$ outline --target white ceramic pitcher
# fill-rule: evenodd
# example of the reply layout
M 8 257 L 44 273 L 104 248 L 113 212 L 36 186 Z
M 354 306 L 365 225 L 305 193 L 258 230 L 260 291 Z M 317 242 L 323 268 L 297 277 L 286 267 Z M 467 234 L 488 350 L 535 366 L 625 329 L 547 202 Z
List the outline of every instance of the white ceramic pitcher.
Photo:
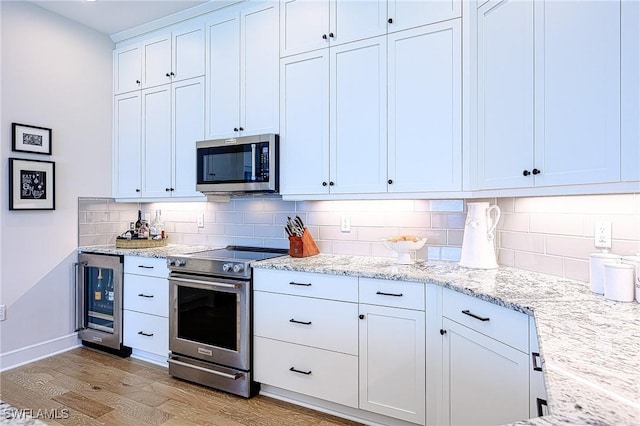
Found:
M 499 267 L 496 260 L 494 241 L 494 232 L 500 217 L 500 208 L 496 205 L 491 205 L 487 202 L 471 202 L 466 204 L 468 210 L 463 237 L 461 256 L 459 264 L 465 267 L 483 269 L 491 269 Z M 492 210 L 494 213 L 493 218 L 491 214 Z

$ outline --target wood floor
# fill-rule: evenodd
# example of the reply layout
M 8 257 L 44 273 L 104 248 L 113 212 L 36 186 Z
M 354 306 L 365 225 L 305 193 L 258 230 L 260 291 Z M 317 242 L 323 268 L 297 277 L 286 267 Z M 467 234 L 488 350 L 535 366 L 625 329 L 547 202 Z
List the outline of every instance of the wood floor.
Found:
M 259 395 L 249 400 L 170 377 L 164 368 L 130 358 L 124 359 L 83 347 L 4 372 L 0 374 L 0 399 L 18 409 L 47 410 L 57 414 L 58 420 L 41 420 L 48 424 L 83 425 L 162 425 L 166 426 L 185 425 L 239 426 L 244 425 L 311 426 L 356 425 L 356 423 Z

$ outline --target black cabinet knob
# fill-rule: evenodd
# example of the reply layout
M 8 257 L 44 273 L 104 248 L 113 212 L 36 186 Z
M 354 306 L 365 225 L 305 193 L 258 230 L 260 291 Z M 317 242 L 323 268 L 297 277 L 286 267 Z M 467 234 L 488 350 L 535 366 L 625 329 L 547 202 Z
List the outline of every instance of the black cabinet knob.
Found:
M 446 334 L 446 330 L 442 329 L 440 329 L 440 333 L 441 335 L 445 335 Z
M 364 319 L 365 317 L 365 315 L 364 314 L 360 314 L 359 317 L 359 319 Z
M 387 184 L 393 184 L 393 180 L 391 179 L 390 178 L 387 182 L 389 183 Z
M 329 37 L 334 38 L 334 33 L 330 32 L 329 35 Z
M 393 19 L 391 18 L 389 18 L 387 22 L 390 24 L 394 23 L 393 22 Z
M 170 73 L 171 76 L 175 76 L 175 73 L 173 72 Z
M 136 188 L 135 192 L 139 192 L 138 193 L 142 191 L 138 188 Z
M 244 130 L 243 127 L 239 127 L 239 131 L 243 131 Z
M 330 181 L 329 184 L 329 186 L 334 186 L 335 185 L 333 181 Z
M 233 130 L 234 132 L 238 132 L 240 130 L 238 128 L 234 128 Z
M 322 37 L 322 39 L 326 40 L 327 39 L 327 35 L 325 34 L 323 34 Z
M 141 81 L 140 80 L 136 80 L 136 84 L 140 85 L 141 83 Z
M 170 73 L 166 73 L 166 77 L 171 77 L 171 74 Z
M 524 170 L 522 173 L 525 177 L 530 175 L 532 173 L 528 170 Z
M 171 188 L 167 188 L 169 187 L 165 188 L 166 193 L 167 192 L 170 192 L 171 190 Z
M 541 171 L 539 169 L 535 168 L 532 170 L 532 174 L 534 175 L 537 175 L 541 173 Z
M 325 183 L 323 180 L 322 185 L 323 186 L 327 187 L 326 186 L 328 185 L 326 181 Z

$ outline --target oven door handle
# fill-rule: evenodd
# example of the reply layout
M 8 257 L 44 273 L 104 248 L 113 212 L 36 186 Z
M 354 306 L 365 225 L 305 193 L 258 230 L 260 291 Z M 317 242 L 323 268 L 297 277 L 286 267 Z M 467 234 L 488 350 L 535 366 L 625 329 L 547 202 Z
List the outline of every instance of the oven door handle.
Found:
M 241 287 L 239 284 L 231 284 L 215 282 L 201 280 L 191 279 L 186 279 L 174 277 L 170 277 L 169 280 L 172 281 L 180 282 L 188 284 L 199 284 L 214 287 L 237 289 Z
M 203 372 L 208 373 L 214 374 L 225 378 L 233 380 L 237 380 L 245 376 L 242 373 L 230 374 L 204 368 L 196 365 L 185 363 L 176 359 L 177 358 L 170 357 L 169 362 L 173 363 L 180 366 L 195 369 Z

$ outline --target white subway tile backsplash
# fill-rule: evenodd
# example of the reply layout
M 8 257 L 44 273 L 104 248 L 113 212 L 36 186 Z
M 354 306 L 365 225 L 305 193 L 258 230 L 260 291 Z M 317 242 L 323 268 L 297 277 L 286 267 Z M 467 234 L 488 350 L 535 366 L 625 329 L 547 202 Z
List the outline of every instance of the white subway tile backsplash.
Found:
M 463 229 L 465 225 L 466 215 L 461 213 L 457 214 L 433 213 L 431 215 L 431 227 L 439 229 Z
M 500 247 L 517 251 L 523 251 L 543 254 L 545 251 L 545 243 L 544 236 L 535 234 L 526 234 L 511 232 L 500 232 Z
M 571 214 L 550 214 L 532 214 L 529 216 L 530 232 L 534 233 L 551 234 L 571 235 L 576 236 L 582 236 L 584 231 L 583 218 L 581 215 Z
M 244 213 L 243 223 L 248 224 L 268 224 L 270 225 L 274 223 L 274 214 L 270 212 L 254 211 L 249 211 Z
M 507 231 L 530 232 L 529 221 L 529 214 L 517 214 L 501 212 L 501 218 L 499 219 L 498 228 Z
M 589 281 L 589 262 L 584 260 L 580 260 L 565 258 L 564 261 L 564 277 L 572 279 L 587 282 Z
M 597 251 L 594 245 L 593 239 L 568 236 L 549 235 L 545 236 L 546 250 L 546 254 L 576 259 L 588 259 L 590 253 Z
M 557 276 L 563 276 L 563 259 L 560 257 L 544 256 L 546 255 L 523 252 L 514 252 L 514 267 L 517 268 L 532 271 L 544 273 Z

